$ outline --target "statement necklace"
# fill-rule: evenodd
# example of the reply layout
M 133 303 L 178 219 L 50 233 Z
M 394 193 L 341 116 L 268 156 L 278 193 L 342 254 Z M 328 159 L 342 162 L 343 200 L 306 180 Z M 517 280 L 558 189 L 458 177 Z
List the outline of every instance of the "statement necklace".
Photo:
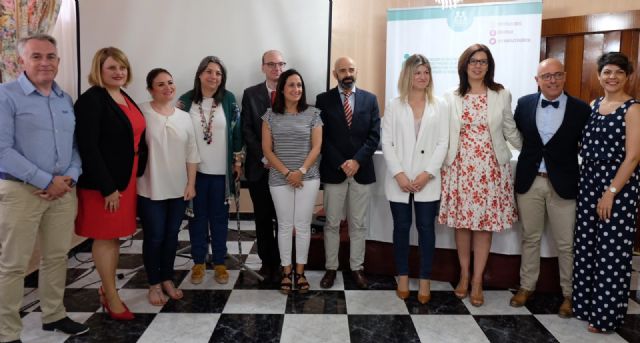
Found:
M 212 133 L 214 113 L 217 106 L 216 100 L 212 98 L 212 105 L 208 117 L 208 122 L 202 107 L 202 100 L 198 105 L 200 114 L 201 124 L 203 131 L 203 136 L 204 141 L 208 144 L 212 144 Z

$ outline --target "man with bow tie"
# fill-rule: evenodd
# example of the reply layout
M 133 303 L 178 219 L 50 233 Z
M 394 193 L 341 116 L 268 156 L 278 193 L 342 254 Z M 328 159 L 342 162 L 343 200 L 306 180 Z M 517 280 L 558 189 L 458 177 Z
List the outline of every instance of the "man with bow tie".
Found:
M 514 115 L 514 119 L 523 139 L 523 145 L 518 160 L 516 171 L 515 189 L 522 228 L 522 250 L 520 274 L 520 288 L 510 301 L 510 305 L 516 307 L 523 306 L 534 293 L 540 269 L 540 244 L 545 225 L 545 217 L 548 218 L 551 237 L 557 249 L 560 280 L 564 300 L 559 309 L 558 315 L 564 318 L 572 317 L 571 295 L 572 291 L 573 240 L 578 179 L 578 148 L 582 131 L 590 114 L 590 107 L 582 101 L 564 92 L 565 76 L 564 66 L 559 60 L 551 58 L 540 62 L 535 79 L 541 92 L 523 96 L 518 101 Z

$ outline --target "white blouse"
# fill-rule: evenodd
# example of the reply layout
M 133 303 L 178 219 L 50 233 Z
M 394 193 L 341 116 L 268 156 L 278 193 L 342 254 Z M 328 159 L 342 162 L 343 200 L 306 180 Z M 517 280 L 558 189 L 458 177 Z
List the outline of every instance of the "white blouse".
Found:
M 193 102 L 190 111 L 191 120 L 195 131 L 197 145 L 202 160 L 198 166 L 198 172 L 211 175 L 226 175 L 227 171 L 227 126 L 225 113 L 222 104 L 218 104 L 214 112 L 212 120 L 213 121 L 212 130 L 212 141 L 209 145 L 204 139 L 204 131 L 202 127 L 200 111 L 200 106 Z M 209 115 L 213 102 L 213 98 L 203 98 L 202 105 L 203 112 L 207 121 L 209 120 Z
M 187 176 L 186 163 L 199 163 L 200 159 L 194 129 L 189 114 L 175 107 L 173 114 L 167 116 L 157 113 L 148 102 L 140 106 L 146 122 L 146 141 L 149 151 L 149 155 L 145 173 L 137 180 L 137 193 L 152 200 L 162 200 L 182 197 L 188 180 Z

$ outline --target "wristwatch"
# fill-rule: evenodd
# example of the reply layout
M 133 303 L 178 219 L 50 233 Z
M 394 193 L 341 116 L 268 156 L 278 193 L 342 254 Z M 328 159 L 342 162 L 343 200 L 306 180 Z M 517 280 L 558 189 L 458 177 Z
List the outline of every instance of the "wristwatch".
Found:
M 306 175 L 307 171 L 308 170 L 304 167 L 300 167 L 298 170 L 304 175 Z
M 618 193 L 618 191 L 616 187 L 610 186 L 609 188 L 608 186 L 608 191 L 614 194 L 614 195 Z

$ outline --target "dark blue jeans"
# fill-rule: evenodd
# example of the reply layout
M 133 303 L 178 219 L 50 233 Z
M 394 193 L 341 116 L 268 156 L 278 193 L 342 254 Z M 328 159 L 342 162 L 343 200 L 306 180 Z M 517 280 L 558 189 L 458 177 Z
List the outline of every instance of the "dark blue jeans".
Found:
M 176 253 L 178 238 L 178 234 L 186 206 L 186 203 L 182 197 L 178 198 L 156 201 L 142 196 L 138 196 L 138 213 L 141 220 L 143 232 L 143 261 L 149 284 L 154 285 L 167 280 L 172 280 L 174 272 L 174 264 Z
M 394 226 L 393 237 L 393 243 L 396 271 L 398 275 L 409 275 L 408 260 L 410 246 L 409 241 L 409 234 L 412 223 L 412 203 L 415 210 L 415 215 L 416 227 L 418 232 L 420 253 L 420 266 L 419 279 L 431 279 L 432 264 L 435 247 L 435 219 L 437 211 L 439 205 L 439 201 L 425 202 L 415 202 L 411 194 L 408 204 L 395 202 L 390 202 L 390 206 L 392 214 Z
M 212 248 L 213 264 L 223 264 L 227 250 L 226 245 L 228 228 L 229 208 L 228 202 L 225 198 L 225 175 L 211 175 L 198 172 L 196 176 L 196 196 L 193 200 L 193 206 L 194 216 L 189 223 L 189 228 L 191 248 L 191 252 L 194 263 L 199 264 L 205 263 L 205 259 L 207 252 L 207 236 L 210 231 Z

